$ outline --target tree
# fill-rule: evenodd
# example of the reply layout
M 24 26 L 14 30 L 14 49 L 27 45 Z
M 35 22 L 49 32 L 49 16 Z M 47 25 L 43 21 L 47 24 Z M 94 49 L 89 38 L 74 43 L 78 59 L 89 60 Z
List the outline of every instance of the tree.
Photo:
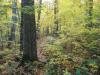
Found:
M 8 41 L 8 47 L 11 48 L 13 40 L 14 42 L 15 40 L 15 33 L 17 20 L 17 1 L 15 0 L 13 0 L 12 5 L 12 21 L 13 23 L 11 25 L 10 35 L 9 35 L 8 39 L 9 43 Z
M 31 61 L 39 59 L 37 57 L 37 53 L 36 38 L 36 28 L 35 15 L 35 11 L 33 5 L 34 7 L 34 0 L 22 0 L 22 11 L 21 16 L 22 14 L 21 19 L 21 23 L 22 21 L 21 25 L 21 29 L 22 33 L 21 31 L 22 35 L 20 35 L 22 38 L 21 42 L 22 41 L 21 45 L 22 43 L 21 47 L 22 45 L 23 51 L 23 58 L 21 58 L 25 61 L 27 60 Z
M 39 2 L 38 13 L 37 26 L 37 31 L 39 37 L 40 31 L 40 22 L 41 12 L 42 0 L 39 0 Z
M 3 40 L 2 33 L 3 33 L 1 27 L 0 29 L 0 43 L 1 41 L 0 45 L 0 49 L 3 50 L 3 41 L 2 38 Z
M 92 23 L 93 15 L 93 0 L 88 0 L 87 5 L 88 6 L 87 10 L 88 22 L 87 26 L 88 28 L 92 28 L 93 26 L 93 21 Z
M 54 33 L 58 34 L 57 33 L 59 29 L 58 20 L 58 0 L 54 0 L 54 28 L 55 26 Z

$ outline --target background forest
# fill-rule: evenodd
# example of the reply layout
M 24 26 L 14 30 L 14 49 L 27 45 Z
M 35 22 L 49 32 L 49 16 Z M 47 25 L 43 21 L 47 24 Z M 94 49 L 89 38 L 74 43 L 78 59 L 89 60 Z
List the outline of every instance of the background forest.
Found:
M 100 75 L 100 0 L 0 0 L 0 75 Z

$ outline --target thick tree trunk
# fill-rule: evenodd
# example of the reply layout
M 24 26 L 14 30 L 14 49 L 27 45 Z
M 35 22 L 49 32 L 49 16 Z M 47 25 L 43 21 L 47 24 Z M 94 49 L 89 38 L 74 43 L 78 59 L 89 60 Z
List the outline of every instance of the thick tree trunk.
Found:
M 22 44 L 23 48 L 23 60 L 27 60 L 32 61 L 37 60 L 37 53 L 36 38 L 36 30 L 35 15 L 35 11 L 33 7 L 34 3 L 34 0 L 22 0 L 22 7 L 25 11 L 23 11 L 22 12 L 22 17 L 21 15 L 22 22 L 21 20 L 22 24 L 21 22 L 22 26 L 22 34 L 24 35 L 21 35 L 23 39 L 22 41 L 24 42 L 22 42 L 23 46 Z M 26 12 L 28 9 L 30 11 Z

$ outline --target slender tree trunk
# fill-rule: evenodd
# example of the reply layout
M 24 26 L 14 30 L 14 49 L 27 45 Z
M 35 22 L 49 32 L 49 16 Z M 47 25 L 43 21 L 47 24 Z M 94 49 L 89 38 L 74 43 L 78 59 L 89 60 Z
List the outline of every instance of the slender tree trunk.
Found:
M 59 27 L 58 23 L 59 25 L 58 20 L 58 0 L 55 0 L 54 3 L 54 25 L 55 29 L 54 27 L 54 33 L 58 34 L 57 33 L 59 29 Z
M 21 21 L 20 25 L 21 23 L 20 28 L 20 51 L 23 51 L 23 19 L 22 21 L 23 17 L 23 14 L 24 16 L 23 11 L 22 9 L 21 11 Z M 23 4 L 20 5 L 23 7 Z
M 88 16 L 87 20 L 88 24 L 87 22 L 87 28 L 91 29 L 92 27 L 93 29 L 93 24 L 92 20 L 93 16 L 93 0 L 88 0 L 87 5 L 88 6 L 87 11 L 87 16 Z
M 40 33 L 40 22 L 41 12 L 42 0 L 39 0 L 39 2 L 38 13 L 37 26 L 37 35 L 39 39 Z
M 11 29 L 10 34 L 8 39 L 9 43 L 8 41 L 8 46 L 10 49 L 13 43 L 11 43 L 15 41 L 15 33 L 16 29 L 17 17 L 17 1 L 15 0 L 13 0 L 12 5 L 12 15 L 13 13 L 12 18 L 12 22 L 14 23 L 11 23 Z
M 21 34 L 22 40 L 22 44 L 23 48 L 22 46 L 23 50 L 23 60 L 25 61 L 30 60 L 28 61 L 33 61 L 38 60 L 37 56 L 37 52 L 36 39 L 36 30 L 35 15 L 35 11 L 33 7 L 34 5 L 34 0 L 22 0 L 22 9 L 24 9 L 22 12 L 21 20 L 22 19 L 21 23 L 22 21 L 21 25 L 22 29 L 21 27 L 22 31 L 21 29 L 22 33 L 22 36 Z M 25 11 L 30 10 L 27 12 Z
M 1 29 L 0 30 L 0 50 L 3 50 L 4 46 L 3 45 L 3 38 L 2 33 L 3 33 Z
M 45 32 L 47 37 L 49 34 L 49 26 L 47 26 L 46 29 L 46 30 Z

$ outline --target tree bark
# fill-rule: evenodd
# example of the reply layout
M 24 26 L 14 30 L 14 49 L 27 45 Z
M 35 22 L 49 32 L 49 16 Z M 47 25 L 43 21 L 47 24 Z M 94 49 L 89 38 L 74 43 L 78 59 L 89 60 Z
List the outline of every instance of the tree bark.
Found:
M 17 2 L 18 1 L 14 0 L 12 2 L 12 15 L 13 13 L 12 18 L 12 22 L 14 23 L 11 23 L 11 27 L 10 34 L 8 38 L 8 42 L 9 40 L 8 44 L 8 48 L 11 48 L 13 43 L 11 43 L 15 41 L 15 33 L 16 29 L 17 17 Z
M 55 0 L 54 5 L 54 22 L 56 29 L 55 28 L 56 32 L 59 30 L 58 23 L 58 0 Z
M 87 28 L 91 29 L 92 27 L 93 29 L 93 24 L 92 20 L 93 16 L 93 0 L 88 0 L 87 5 L 88 6 L 87 11 L 87 16 L 88 16 L 87 20 L 88 24 L 87 22 Z
M 39 39 L 40 33 L 40 23 L 41 11 L 42 4 L 42 0 L 39 0 L 39 2 L 38 13 L 37 26 L 37 35 Z
M 58 0 L 55 0 L 54 3 L 54 32 L 52 33 L 57 34 L 59 29 L 59 27 L 58 23 L 59 25 L 58 20 Z
M 35 14 L 35 9 L 33 8 L 34 4 L 34 0 L 22 0 L 22 9 L 25 9 L 24 10 L 24 11 L 22 10 L 22 14 L 21 19 L 22 19 L 21 23 L 22 21 L 21 25 L 22 29 L 21 27 L 22 31 L 21 29 L 22 33 L 22 36 L 21 34 L 22 39 L 23 57 L 22 59 L 26 61 L 26 60 L 33 61 L 38 60 L 37 56 L 37 52 L 36 39 L 36 29 Z M 28 12 L 25 11 L 29 10 Z

